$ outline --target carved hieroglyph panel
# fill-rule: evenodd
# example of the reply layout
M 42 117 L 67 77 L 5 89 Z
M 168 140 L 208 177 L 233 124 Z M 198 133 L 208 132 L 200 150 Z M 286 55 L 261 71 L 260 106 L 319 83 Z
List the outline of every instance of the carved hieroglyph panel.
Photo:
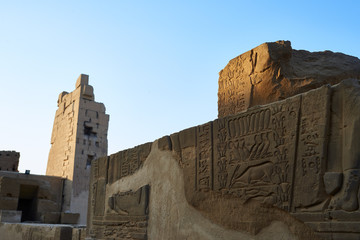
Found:
M 326 166 L 328 134 L 328 127 L 330 107 L 330 86 L 325 86 L 319 89 L 305 93 L 302 97 L 302 102 L 299 135 L 299 140 L 297 154 L 297 160 L 295 176 L 294 201 L 294 207 L 306 207 L 320 202 L 326 198 L 323 182 L 323 177 Z
M 148 184 L 147 186 L 142 187 L 135 192 L 131 191 L 119 193 L 112 195 L 108 200 L 109 209 L 111 209 L 111 213 L 116 215 L 137 216 L 142 216 L 147 215 L 148 211 L 149 193 L 150 188 Z
M 249 59 L 251 59 L 249 66 L 242 62 L 241 56 L 238 57 L 230 61 L 228 65 L 219 73 L 218 105 L 219 117 L 220 117 L 240 112 L 246 110 L 249 106 L 251 84 L 250 81 L 246 81 L 248 76 L 253 72 L 254 65 L 253 62 L 256 62 L 256 57 L 251 50 L 250 52 L 244 54 L 247 56 L 249 55 Z M 252 59 L 255 57 L 255 60 Z
M 250 199 L 256 199 L 266 203 L 272 204 L 285 210 L 290 210 L 292 188 L 295 159 L 298 122 L 299 122 L 300 96 L 299 96 L 260 108 L 253 109 L 241 114 L 218 119 L 214 121 L 214 160 L 213 164 L 214 170 L 214 190 L 218 190 L 230 193 L 238 197 L 244 202 Z
M 212 163 L 213 165 L 212 146 L 213 146 L 212 139 L 212 122 L 205 124 L 197 127 L 197 146 L 196 151 L 197 149 L 196 164 L 196 189 L 199 191 L 207 191 L 214 188 L 212 187 L 213 183 L 213 169 Z
M 112 183 L 121 178 L 133 174 L 141 165 L 143 163 L 150 152 L 151 144 L 147 143 L 137 147 L 130 149 L 125 150 L 112 155 L 109 158 L 108 179 L 108 183 Z
M 88 225 L 88 235 L 98 239 L 147 239 L 147 232 L 148 206 L 150 190 L 149 186 L 145 186 L 134 192 L 131 191 L 114 194 L 106 199 L 106 185 L 114 182 L 121 178 L 132 174 L 138 170 L 149 154 L 151 149 L 151 144 L 149 143 L 137 147 L 119 152 L 108 157 L 100 158 L 93 161 L 91 171 L 89 216 Z

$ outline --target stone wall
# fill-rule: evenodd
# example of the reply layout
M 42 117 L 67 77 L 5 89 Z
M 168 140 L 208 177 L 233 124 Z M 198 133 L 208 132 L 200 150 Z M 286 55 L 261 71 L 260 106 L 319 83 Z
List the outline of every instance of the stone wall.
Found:
M 57 177 L 35 175 L 7 172 L 0 172 L 0 209 L 12 212 L 18 212 L 19 210 L 21 221 L 27 221 L 49 223 L 49 221 L 53 221 L 51 218 L 51 214 L 60 213 L 61 211 L 62 198 L 64 179 Z M 55 222 L 57 224 L 60 220 L 60 216 Z
M 18 172 L 18 167 L 20 155 L 20 153 L 15 151 L 0 151 L 0 171 L 9 171 Z
M 93 159 L 107 155 L 107 135 L 109 116 L 105 112 L 105 105 L 94 101 L 93 87 L 88 84 L 88 75 L 81 74 L 75 85 L 76 89 L 72 93 L 63 92 L 59 95 L 58 104 L 58 109 L 56 112 L 51 140 L 52 145 L 50 150 L 46 175 L 59 176 L 67 179 L 65 184 L 64 195 L 63 211 L 70 211 L 76 213 L 80 213 L 80 218 L 79 223 L 86 224 L 88 189 L 91 162 Z
M 88 237 L 99 239 L 278 239 L 317 239 L 323 237 L 327 239 L 358 239 L 360 235 L 359 189 L 360 179 L 360 151 L 357 145 L 360 141 L 359 131 L 360 127 L 360 86 L 357 80 L 350 79 L 333 86 L 329 85 L 270 104 L 251 108 L 244 112 L 229 116 L 161 138 L 150 145 L 146 144 L 99 159 L 93 162 L 90 187 L 88 225 Z
M 273 42 L 265 43 L 229 61 L 227 65 L 219 74 L 218 105 L 218 116 L 222 117 L 232 114 L 238 113 L 254 106 L 261 105 L 281 100 L 297 94 L 302 93 L 321 86 L 325 84 L 335 84 L 349 78 L 360 79 L 360 61 L 358 58 L 340 53 L 335 53 L 330 51 L 318 52 L 310 52 L 303 50 L 296 50 L 292 49 L 290 41 Z
M 2 240 L 37 240 L 85 240 L 84 232 L 84 228 L 75 227 L 70 225 L 36 224 L 18 224 L 4 223 L 0 223 L 0 235 Z

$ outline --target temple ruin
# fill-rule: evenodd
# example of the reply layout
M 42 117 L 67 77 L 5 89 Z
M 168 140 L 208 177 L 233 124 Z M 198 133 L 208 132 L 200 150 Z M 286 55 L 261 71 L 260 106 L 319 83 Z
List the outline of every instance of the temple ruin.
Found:
M 88 75 L 79 75 L 74 92 L 60 94 L 54 124 L 47 170 L 47 176 L 37 176 L 5 171 L 0 171 L 0 210 L 0 237 L 6 239 L 84 239 L 88 240 L 103 239 L 260 239 L 360 239 L 360 119 L 360 60 L 355 57 L 329 51 L 313 52 L 292 49 L 290 41 L 279 41 L 261 45 L 231 60 L 219 74 L 218 107 L 218 118 L 144 144 L 107 156 L 107 133 L 109 117 L 103 104 L 94 102 L 93 88 L 88 84 Z M 73 223 L 84 224 L 87 215 L 86 230 L 73 225 L 53 225 L 13 224 L 22 218 L 43 223 Z
M 24 173 L 17 173 L 20 153 L 13 151 L 0 151 L 0 239 L 59 239 L 63 240 L 74 239 L 84 239 L 87 214 L 87 207 L 89 187 L 89 178 L 91 162 L 96 158 L 107 155 L 107 134 L 109 115 L 105 114 L 104 104 L 95 102 L 92 86 L 88 85 L 88 75 L 81 74 L 76 82 L 75 89 L 72 93 L 62 92 L 58 97 L 58 108 L 56 112 L 51 140 L 52 145 L 50 150 L 47 168 L 47 176 L 30 174 L 28 170 Z
M 235 58 L 220 72 L 218 101 L 219 119 L 175 133 L 157 140 L 92 161 L 87 232 L 87 239 L 360 239 L 359 189 L 360 181 L 360 151 L 358 145 L 360 141 L 360 59 L 328 51 L 315 53 L 293 50 L 289 41 L 281 41 L 273 43 L 266 43 Z
M 74 92 L 69 93 L 63 92 L 59 95 L 58 102 L 58 109 L 56 112 L 51 140 L 51 147 L 47 167 L 46 175 L 54 176 L 58 176 L 66 179 L 64 189 L 64 201 L 62 206 L 62 210 L 80 214 L 79 224 L 86 224 L 88 194 L 91 162 L 95 159 L 107 155 L 107 136 L 109 117 L 105 112 L 105 107 L 103 103 L 95 102 L 95 98 L 92 86 L 88 84 L 88 75 L 82 74 L 77 79 Z

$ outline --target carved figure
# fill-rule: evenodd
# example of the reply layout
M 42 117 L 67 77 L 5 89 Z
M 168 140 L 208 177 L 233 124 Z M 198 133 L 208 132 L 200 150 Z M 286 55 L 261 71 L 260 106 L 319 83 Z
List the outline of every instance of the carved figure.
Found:
M 271 181 L 271 177 L 273 170 L 273 163 L 271 162 L 262 163 L 264 164 L 249 167 L 242 171 L 239 171 L 240 167 L 240 164 L 235 170 L 233 176 L 231 180 L 230 187 L 236 187 L 240 184 L 239 188 L 240 187 L 248 186 L 250 184 L 256 185 L 258 183 L 270 183 Z
M 342 152 L 341 161 L 339 165 L 339 159 L 335 159 L 329 155 L 330 166 L 336 166 L 337 168 L 342 170 L 343 179 L 341 189 L 333 196 L 329 205 L 329 209 L 341 209 L 347 211 L 359 210 L 359 199 L 358 197 L 360 181 L 360 150 L 359 146 L 360 140 L 360 88 L 359 81 L 355 79 L 348 79 L 333 87 L 334 93 L 332 108 L 334 112 L 335 117 L 340 116 L 342 118 L 339 123 L 331 127 L 333 128 L 338 127 L 342 129 L 341 137 L 342 139 L 342 143 L 331 140 L 330 144 L 335 142 L 339 145 L 337 150 Z M 335 100 L 339 100 L 339 97 L 342 100 L 341 105 L 334 102 Z

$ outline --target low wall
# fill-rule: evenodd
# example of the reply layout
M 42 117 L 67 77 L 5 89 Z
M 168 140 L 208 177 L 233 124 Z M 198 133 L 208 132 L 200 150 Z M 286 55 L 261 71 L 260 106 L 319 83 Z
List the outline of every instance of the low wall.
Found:
M 32 239 L 41 240 L 81 240 L 85 239 L 85 228 L 78 227 L 74 227 L 70 225 L 50 224 L 37 224 L 15 223 L 0 223 L 0 235 L 2 240 L 28 240 Z

